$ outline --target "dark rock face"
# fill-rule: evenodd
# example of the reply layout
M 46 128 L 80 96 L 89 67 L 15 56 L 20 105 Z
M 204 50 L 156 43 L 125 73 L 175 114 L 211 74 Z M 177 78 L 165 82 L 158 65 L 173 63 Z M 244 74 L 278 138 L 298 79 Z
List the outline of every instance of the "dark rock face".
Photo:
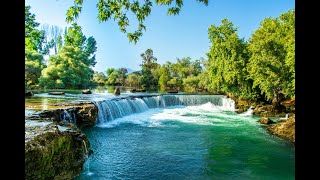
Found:
M 290 117 L 286 120 L 282 120 L 274 124 L 267 127 L 268 131 L 272 134 L 276 135 L 285 139 L 287 139 L 294 143 L 295 143 L 295 116 L 291 116 L 293 117 Z
M 120 88 L 118 87 L 117 86 L 114 92 L 115 95 L 120 95 Z
M 135 93 L 136 91 L 136 89 L 131 89 L 130 91 L 131 93 Z
M 62 92 L 50 92 L 47 94 L 52 95 L 64 95 L 66 93 Z
M 144 89 L 137 89 L 136 92 L 146 92 L 146 90 Z
M 270 119 L 266 117 L 263 117 L 259 120 L 258 121 L 259 123 L 264 124 L 269 124 L 267 125 L 271 124 L 276 123 Z
M 268 117 L 284 117 L 286 114 L 285 110 L 283 109 L 276 108 L 272 105 L 257 105 L 255 109 L 253 111 L 253 115 Z
M 26 121 L 25 128 L 25 179 L 31 180 L 36 179 L 72 179 L 82 171 L 84 162 L 85 162 L 88 156 L 88 150 L 90 146 L 89 142 L 86 136 L 83 134 L 76 128 L 65 126 L 61 126 L 57 125 L 52 122 L 43 122 L 35 121 L 38 123 L 28 124 Z
M 92 92 L 91 91 L 87 89 L 88 90 L 82 90 L 82 94 L 92 94 Z
M 166 92 L 171 94 L 174 93 L 178 93 L 178 91 L 168 91 Z
M 242 99 L 235 98 L 231 98 L 235 101 L 235 109 L 236 109 L 238 110 L 235 112 L 240 113 L 247 111 L 253 104 L 250 101 Z
M 30 91 L 26 91 L 25 93 L 25 97 L 29 97 L 33 96 L 32 92 Z
M 96 122 L 96 121 L 98 114 L 98 109 L 93 103 L 89 102 L 80 102 L 82 103 L 67 104 L 63 104 L 57 105 L 57 109 L 44 110 L 30 116 L 26 117 L 27 119 L 34 120 L 41 120 L 52 121 L 62 123 L 74 123 L 76 124 L 78 128 L 88 127 L 93 126 Z

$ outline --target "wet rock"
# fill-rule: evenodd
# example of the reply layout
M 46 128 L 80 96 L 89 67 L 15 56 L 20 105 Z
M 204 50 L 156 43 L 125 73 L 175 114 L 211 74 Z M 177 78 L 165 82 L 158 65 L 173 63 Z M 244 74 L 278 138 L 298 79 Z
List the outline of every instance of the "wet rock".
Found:
M 146 90 L 144 89 L 137 89 L 136 92 L 146 92 Z
M 240 113 L 247 111 L 252 105 L 253 104 L 249 101 L 244 99 L 232 98 L 235 102 L 235 108 L 237 111 L 235 112 Z
M 118 87 L 117 86 L 114 92 L 115 95 L 120 95 L 120 88 Z
M 27 120 L 25 124 L 25 179 L 72 179 L 77 176 L 82 171 L 83 165 L 87 157 L 86 148 L 90 148 L 90 144 L 86 136 L 81 133 L 78 128 L 74 128 L 59 126 L 52 122 L 35 122 Z
M 295 99 L 291 99 L 281 102 L 281 106 L 282 105 L 286 108 L 286 112 L 293 113 L 295 113 Z
M 64 95 L 66 93 L 62 92 L 50 92 L 47 94 L 52 95 Z
M 35 120 L 42 120 L 51 121 L 62 124 L 63 125 L 67 125 L 71 126 L 73 122 L 74 123 L 75 123 L 77 127 L 81 129 L 85 127 L 89 127 L 93 126 L 96 122 L 96 121 L 98 114 L 98 108 L 91 102 L 82 102 L 80 103 L 66 103 L 57 105 L 57 109 L 53 109 L 40 111 L 29 116 L 26 116 L 26 119 Z
M 276 108 L 272 105 L 257 105 L 255 109 L 253 111 L 253 115 L 268 117 L 284 117 L 286 114 L 285 110 Z
M 295 116 L 291 116 L 293 117 L 289 117 L 287 120 L 283 120 L 279 121 L 276 123 L 267 127 L 267 130 L 272 134 L 276 135 L 280 137 L 288 140 L 294 143 L 295 143 Z
M 131 93 L 135 93 L 136 91 L 136 89 L 131 89 L 130 91 Z
M 168 91 L 166 92 L 171 94 L 172 93 L 178 93 L 178 91 Z
M 88 89 L 86 90 L 82 90 L 82 94 L 92 94 L 92 92 Z
M 25 93 L 25 97 L 29 97 L 33 96 L 32 92 L 30 91 L 26 91 Z
M 271 124 L 276 123 L 270 119 L 266 117 L 263 117 L 259 120 L 258 121 L 259 123 L 264 124 L 269 124 L 267 125 Z

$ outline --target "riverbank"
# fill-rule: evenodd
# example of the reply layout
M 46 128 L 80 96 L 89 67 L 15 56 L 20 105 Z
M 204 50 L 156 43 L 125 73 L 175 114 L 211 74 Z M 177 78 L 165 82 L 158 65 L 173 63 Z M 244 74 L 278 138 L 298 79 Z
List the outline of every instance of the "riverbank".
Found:
M 25 120 L 25 179 L 71 179 L 78 175 L 83 170 L 83 164 L 89 156 L 89 152 L 90 144 L 85 134 L 84 134 L 77 128 L 73 126 L 63 125 L 59 125 L 53 122 L 47 121 L 42 121 Z
M 227 108 L 234 109 L 233 104 L 230 100 L 220 95 L 213 97 L 214 96 L 198 95 L 185 95 L 181 94 L 175 95 L 160 95 L 150 94 L 142 95 L 136 94 L 138 95 L 130 95 L 126 97 L 115 97 L 108 100 L 108 102 L 102 102 L 98 104 L 87 101 L 78 102 L 76 101 L 62 102 L 51 105 L 52 109 L 40 111 L 29 116 L 26 116 L 26 121 L 32 120 L 44 126 L 37 125 L 31 128 L 26 124 L 26 154 L 28 157 L 33 155 L 31 154 L 27 154 L 30 151 L 46 154 L 54 151 L 54 156 L 58 156 L 62 153 L 70 154 L 70 152 L 66 152 L 64 148 L 60 147 L 66 147 L 69 151 L 73 141 L 79 141 L 78 135 L 82 137 L 82 140 L 87 141 L 86 137 L 80 131 L 85 128 L 94 126 L 98 120 L 99 108 L 105 109 L 108 112 L 100 112 L 104 119 L 104 121 L 110 121 L 116 118 L 147 110 L 144 108 L 152 107 L 152 108 L 176 105 L 195 105 L 200 104 L 203 102 L 213 102 L 213 104 Z M 290 133 L 286 131 L 287 126 L 272 126 L 269 131 L 285 139 L 292 140 L 292 138 L 286 138 L 286 134 L 291 133 L 290 137 L 294 136 L 294 126 L 290 126 Z M 54 170 L 48 174 L 50 175 L 42 174 L 42 176 L 48 177 L 53 174 L 60 176 L 59 174 L 69 174 L 65 177 L 70 177 L 79 172 L 78 170 L 70 172 L 59 172 L 58 170 Z M 28 164 L 34 161 L 44 161 L 51 166 L 56 163 L 56 159 L 52 159 L 53 155 L 50 156 L 49 160 L 44 160 L 40 158 L 47 155 L 43 155 L 40 157 L 36 157 L 37 160 L 32 159 L 28 160 Z M 261 113 L 264 112 L 268 112 L 264 114 L 274 113 L 276 111 L 265 111 L 264 106 L 257 106 Z M 75 149 L 84 149 L 85 147 L 77 142 L 74 143 L 77 145 L 73 145 Z M 88 149 L 79 155 L 83 158 L 89 150 L 89 145 L 85 144 Z M 34 171 L 40 171 L 33 174 L 27 176 L 29 177 L 34 177 L 43 170 L 37 169 Z M 70 161 L 75 161 L 83 164 L 84 160 L 74 159 L 70 159 Z M 42 151 L 30 148 L 35 148 L 46 149 Z M 27 165 L 31 168 L 38 168 L 33 165 Z M 247 102 L 246 106 L 253 105 L 248 103 Z M 126 107 L 126 111 L 120 107 Z M 206 108 L 212 108 L 213 107 L 206 106 Z M 28 145 L 31 141 L 32 146 Z M 46 145 L 46 148 L 41 147 Z M 69 162 L 64 163 L 68 164 Z
M 235 102 L 235 104 L 236 112 L 240 114 L 246 111 L 250 108 L 252 109 L 252 115 L 261 116 L 259 117 L 265 118 L 274 117 L 278 118 L 282 118 L 284 119 L 279 121 L 274 124 L 268 125 L 267 129 L 270 134 L 272 134 L 290 141 L 295 144 L 295 99 L 287 99 L 282 101 L 279 106 L 276 107 L 276 106 L 272 104 L 268 104 L 264 102 L 246 100 L 244 99 L 234 97 L 230 96 Z

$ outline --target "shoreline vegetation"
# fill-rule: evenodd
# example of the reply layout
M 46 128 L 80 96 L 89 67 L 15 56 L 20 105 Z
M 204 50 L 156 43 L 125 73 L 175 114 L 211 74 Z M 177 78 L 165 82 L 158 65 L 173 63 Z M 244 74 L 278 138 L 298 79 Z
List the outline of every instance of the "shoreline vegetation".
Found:
M 181 92 L 200 94 L 222 94 L 234 100 L 237 113 L 242 113 L 252 108 L 253 114 L 262 118 L 277 117 L 286 118 L 275 123 L 270 122 L 263 125 L 270 133 L 295 143 L 295 10 L 290 10 L 274 18 L 269 17 L 264 19 L 258 28 L 247 41 L 239 37 L 237 27 L 227 19 L 223 19 L 220 25 L 211 25 L 208 29 L 208 38 L 210 42 L 210 48 L 205 57 L 193 60 L 189 57 L 177 58 L 175 63 L 168 61 L 162 65 L 157 62 L 157 58 L 152 49 L 148 49 L 140 55 L 142 60 L 141 70 L 129 73 L 125 67 L 117 69 L 109 68 L 104 72 L 96 72 L 92 69 L 96 63 L 95 54 L 97 50 L 97 43 L 93 36 L 87 37 L 77 23 L 73 22 L 80 12 L 74 10 L 82 6 L 82 0 L 77 2 L 66 18 L 72 23 L 70 27 L 64 29 L 54 26 L 40 29 L 35 14 L 31 13 L 31 6 L 25 6 L 25 94 L 26 98 L 42 92 L 57 92 L 52 94 L 81 93 L 98 85 L 121 86 L 127 86 L 132 88 L 132 92 L 162 92 L 170 94 Z M 25 179 L 40 179 L 51 178 L 72 179 L 81 172 L 83 164 L 92 152 L 88 139 L 81 129 L 93 126 L 97 118 L 97 107 L 91 102 L 84 103 L 59 105 L 55 108 L 38 112 L 38 115 L 25 116 L 25 157 Z M 128 33 L 129 40 L 136 43 L 142 33 L 143 25 L 141 20 L 139 28 L 136 33 Z M 147 8 L 143 14 L 143 20 L 152 11 Z M 179 13 L 182 3 L 177 10 L 169 9 L 172 14 Z M 77 121 L 73 123 L 66 123 L 62 120 L 72 120 Z M 49 56 L 48 61 L 43 60 L 45 55 Z M 207 4 L 207 1 L 199 1 Z M 125 33 L 125 29 L 120 29 Z M 52 34 L 49 38 L 48 34 Z

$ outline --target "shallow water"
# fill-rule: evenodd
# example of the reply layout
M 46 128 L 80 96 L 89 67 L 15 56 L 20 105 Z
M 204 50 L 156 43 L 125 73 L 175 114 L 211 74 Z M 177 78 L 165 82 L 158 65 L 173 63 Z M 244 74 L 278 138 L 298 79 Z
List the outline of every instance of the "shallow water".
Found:
M 99 124 L 95 127 L 84 131 L 90 142 L 94 152 L 85 163 L 83 172 L 76 179 L 197 179 L 294 179 L 295 159 L 295 147 L 287 141 L 268 134 L 262 125 L 257 123 L 258 117 L 240 115 L 209 103 L 193 106 L 176 106 L 152 109 L 120 118 L 104 123 Z

